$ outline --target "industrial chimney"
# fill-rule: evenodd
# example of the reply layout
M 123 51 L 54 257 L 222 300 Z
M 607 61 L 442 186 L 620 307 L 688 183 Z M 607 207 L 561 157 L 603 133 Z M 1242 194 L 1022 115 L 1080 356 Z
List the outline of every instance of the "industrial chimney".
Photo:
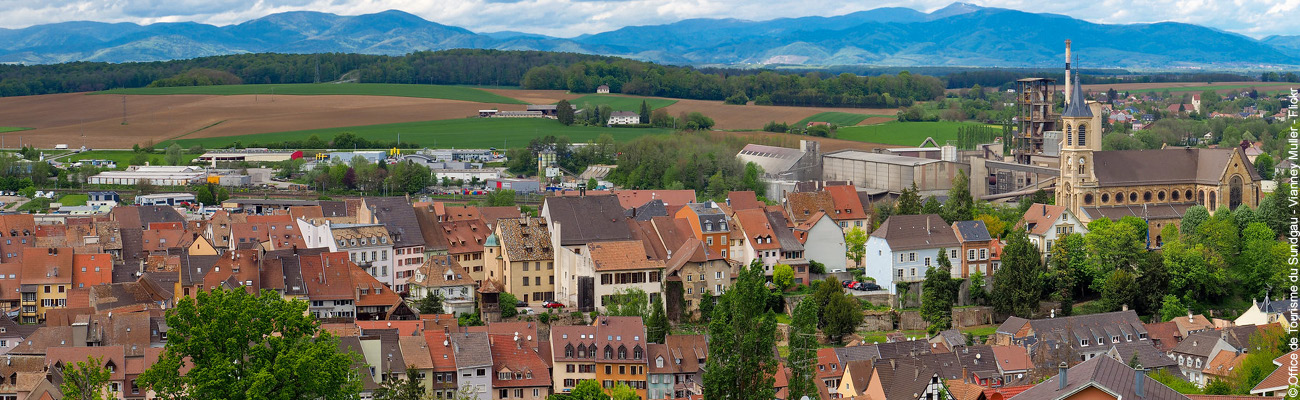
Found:
M 1071 40 L 1067 39 L 1065 42 L 1066 47 L 1065 54 L 1066 61 L 1065 66 L 1065 102 L 1067 105 L 1070 101 L 1072 92 L 1071 77 L 1071 68 L 1070 64 L 1071 58 Z

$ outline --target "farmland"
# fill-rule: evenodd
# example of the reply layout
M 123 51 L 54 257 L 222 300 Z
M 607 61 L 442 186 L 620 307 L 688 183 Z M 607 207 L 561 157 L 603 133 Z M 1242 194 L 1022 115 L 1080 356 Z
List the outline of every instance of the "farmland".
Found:
M 840 126 L 851 126 L 856 125 L 871 117 L 881 117 L 894 118 L 893 116 L 885 115 L 875 115 L 839 112 L 824 112 L 818 113 L 798 121 L 795 125 L 800 127 L 805 126 L 811 122 L 826 122 Z
M 629 111 L 638 112 L 643 101 L 653 110 L 669 106 L 675 104 L 679 100 L 660 98 L 639 97 L 625 96 L 601 95 L 586 95 L 569 101 L 580 109 L 587 105 L 594 106 L 608 105 L 614 111 Z
M 230 136 L 180 139 L 174 141 L 186 148 L 196 145 L 201 145 L 207 148 L 225 148 L 237 141 L 246 146 L 251 146 L 291 140 L 305 140 L 314 135 L 326 141 L 343 132 L 349 132 L 370 140 L 397 141 L 400 133 L 401 143 L 416 143 L 422 146 L 446 148 L 485 148 L 492 147 L 505 148 L 525 146 L 532 138 L 551 135 L 566 136 L 573 142 L 593 141 L 602 134 L 611 134 L 619 141 L 625 141 L 642 135 L 669 133 L 667 129 L 616 128 L 577 126 L 565 126 L 554 120 L 525 118 L 513 119 L 497 119 L 465 118 L 457 119 L 371 125 Z
M 0 133 L 13 132 L 27 130 L 31 129 L 32 128 L 12 127 L 0 127 Z
M 274 84 L 171 87 L 116 89 L 92 93 L 97 94 L 138 95 L 258 95 L 270 96 L 272 102 L 275 95 L 354 95 L 406 97 L 457 100 L 484 103 L 513 104 L 527 104 L 522 101 L 471 87 L 435 85 L 356 83 L 358 84 Z
M 958 128 L 965 125 L 975 125 L 971 123 L 943 121 L 935 122 L 899 122 L 895 121 L 874 125 L 842 127 L 837 130 L 835 137 L 840 139 L 903 146 L 919 146 L 926 137 L 933 137 L 939 146 L 950 140 L 956 140 Z
M 1096 92 L 1102 92 L 1113 88 L 1118 91 L 1141 92 L 1153 91 L 1161 92 L 1167 89 L 1171 92 L 1201 92 L 1207 90 L 1214 90 L 1221 93 L 1225 93 L 1229 91 L 1255 88 L 1260 91 L 1285 89 L 1294 86 L 1294 83 L 1265 82 L 1214 82 L 1210 83 L 1200 82 L 1169 82 L 1165 83 L 1133 83 L 1111 84 L 1099 84 L 1083 85 L 1084 90 Z

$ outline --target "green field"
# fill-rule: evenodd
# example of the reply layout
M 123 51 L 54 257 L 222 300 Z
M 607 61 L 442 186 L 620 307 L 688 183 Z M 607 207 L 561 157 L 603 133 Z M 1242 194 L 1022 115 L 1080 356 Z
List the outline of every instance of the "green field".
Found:
M 593 94 L 580 97 L 569 102 L 579 108 L 583 108 L 587 105 L 594 106 L 606 105 L 610 106 L 613 111 L 630 111 L 639 112 L 641 103 L 645 101 L 652 110 L 669 106 L 677 102 L 677 100 L 654 98 L 631 97 L 604 95 L 595 95 Z
M 117 169 L 125 169 L 136 154 L 131 151 L 97 150 L 91 150 L 70 156 L 66 161 L 70 163 L 78 161 L 90 159 L 111 160 L 117 164 Z M 151 164 L 155 158 L 160 162 L 165 159 L 164 149 L 166 145 L 159 145 L 157 152 L 145 155 Z M 183 152 L 181 156 L 183 163 L 187 164 L 191 162 L 199 156 L 199 154 L 190 154 Z
M 884 115 L 874 115 L 838 112 L 821 112 L 798 121 L 795 126 L 803 127 L 812 122 L 826 122 L 843 127 L 856 125 L 866 118 L 879 116 L 892 117 Z
M 501 148 L 524 147 L 532 138 L 547 136 L 566 136 L 574 143 L 592 141 L 606 133 L 612 134 L 618 141 L 625 141 L 642 135 L 670 133 L 668 129 L 648 128 L 618 128 L 575 126 L 566 126 L 550 119 L 518 118 L 468 118 L 458 119 L 372 125 L 206 138 L 180 139 L 175 141 L 185 148 L 199 144 L 207 148 L 226 148 L 236 141 L 246 146 L 258 145 L 293 140 L 305 140 L 314 135 L 325 141 L 331 140 L 338 133 L 349 132 L 370 140 L 387 141 L 397 141 L 399 133 L 402 143 L 413 143 L 432 148 Z M 166 146 L 170 142 L 158 145 Z
M 945 121 L 933 122 L 904 122 L 893 121 L 874 125 L 842 127 L 837 130 L 835 137 L 839 139 L 904 146 L 919 146 L 927 137 L 931 137 L 941 146 L 950 140 L 956 140 L 958 128 L 965 125 L 978 125 L 974 123 Z
M 85 194 L 68 194 L 70 195 L 65 195 L 59 198 L 58 201 L 60 203 L 64 206 L 83 206 L 87 204 L 89 196 Z
M 4 127 L 0 126 L 0 133 L 19 131 L 28 130 L 33 128 L 15 127 Z
M 186 94 L 217 95 L 362 95 L 431 98 L 488 103 L 517 104 L 528 104 L 519 100 L 499 95 L 474 88 L 461 86 L 365 83 L 367 84 L 263 84 L 142 88 L 115 89 L 97 92 L 91 94 L 166 95 Z

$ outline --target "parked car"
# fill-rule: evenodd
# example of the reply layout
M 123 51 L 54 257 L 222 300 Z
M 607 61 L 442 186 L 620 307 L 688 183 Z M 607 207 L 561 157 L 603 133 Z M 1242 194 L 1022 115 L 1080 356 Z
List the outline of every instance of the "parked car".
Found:
M 564 305 L 564 304 L 558 302 L 550 301 L 546 301 L 543 305 L 544 308 L 552 309 L 553 308 L 557 309 L 566 307 Z
M 862 290 L 869 291 L 875 291 L 883 289 L 877 284 L 873 282 L 866 282 L 862 284 L 864 285 Z
M 845 281 L 841 281 L 842 288 L 843 287 L 849 287 L 852 282 L 853 281 L 847 280 L 843 280 Z
M 527 302 L 521 300 L 517 300 L 516 307 L 526 307 L 528 306 Z

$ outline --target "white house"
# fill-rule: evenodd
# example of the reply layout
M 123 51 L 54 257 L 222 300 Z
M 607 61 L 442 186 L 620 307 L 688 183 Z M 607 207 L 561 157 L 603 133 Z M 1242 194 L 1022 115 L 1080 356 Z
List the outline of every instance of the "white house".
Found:
M 891 216 L 868 237 L 864 262 L 866 275 L 875 279 L 877 284 L 893 292 L 897 282 L 916 282 L 924 280 L 926 269 L 932 265 L 936 265 L 940 249 L 947 251 L 950 259 L 957 259 L 960 248 L 960 244 L 952 228 L 939 216 L 934 213 L 924 215 L 901 215 Z
M 640 114 L 636 112 L 626 111 L 615 111 L 611 113 L 608 121 L 608 125 L 625 125 L 640 124 Z
M 797 238 L 803 243 L 806 259 L 821 262 L 825 267 L 827 273 L 842 272 L 847 271 L 846 246 L 844 232 L 838 224 L 825 213 L 819 211 L 797 226 L 794 232 Z
M 1271 301 L 1266 297 L 1263 302 L 1252 301 L 1252 306 L 1237 318 L 1233 321 L 1236 326 L 1254 325 L 1266 325 L 1280 322 L 1284 320 L 1291 320 L 1284 315 L 1285 313 L 1298 311 L 1291 309 L 1289 300 L 1275 300 Z
M 384 224 L 335 224 L 325 221 L 319 224 L 303 219 L 298 219 L 297 224 L 308 248 L 328 247 L 331 252 L 346 251 L 352 261 L 379 281 L 391 287 L 394 285 L 394 265 L 393 244 Z
M 591 243 L 586 246 L 596 275 L 595 296 L 597 309 L 604 310 L 605 305 L 611 300 L 610 296 L 629 289 L 639 289 L 648 294 L 648 303 L 653 303 L 661 294 L 662 281 L 665 264 L 662 260 L 651 259 L 646 253 L 644 243 L 638 239 L 627 241 L 611 241 Z
M 1087 226 L 1073 215 L 1063 206 L 1048 205 L 1034 203 L 1026 212 L 1015 228 L 1022 228 L 1026 230 L 1029 241 L 1035 245 L 1044 259 L 1048 256 L 1054 244 L 1059 238 L 1072 233 L 1087 234 Z
M 475 283 L 467 270 L 454 260 L 451 255 L 431 257 L 415 271 L 414 275 L 409 282 L 410 300 L 418 301 L 435 293 L 441 297 L 444 312 L 453 314 L 458 316 L 465 313 L 473 313 L 475 308 L 476 290 Z

